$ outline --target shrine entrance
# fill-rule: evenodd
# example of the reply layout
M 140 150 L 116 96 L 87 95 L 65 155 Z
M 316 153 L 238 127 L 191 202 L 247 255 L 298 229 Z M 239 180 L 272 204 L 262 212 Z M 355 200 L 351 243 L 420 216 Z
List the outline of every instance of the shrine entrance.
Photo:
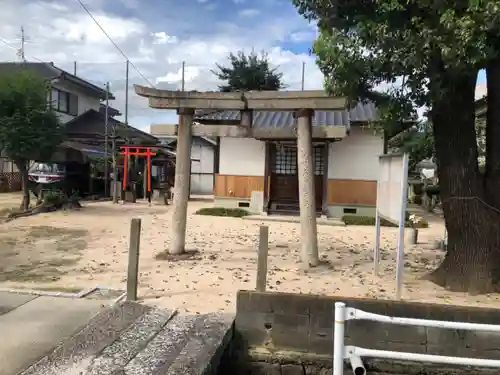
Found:
M 296 143 L 296 147 L 283 148 L 282 151 L 274 153 L 275 162 L 271 164 L 267 160 L 265 164 L 263 191 L 264 205 L 269 204 L 266 200 L 269 188 L 273 189 L 274 197 L 284 201 L 298 202 L 300 208 L 302 261 L 306 267 L 319 265 L 316 218 L 318 203 L 323 201 L 325 183 L 323 179 L 327 171 L 322 160 L 322 150 L 328 150 L 324 142 L 320 151 L 315 151 L 314 140 L 323 140 L 342 138 L 346 136 L 346 128 L 342 126 L 312 126 L 313 110 L 328 110 L 345 109 L 348 103 L 346 98 L 331 97 L 325 91 L 260 91 L 238 92 L 209 92 L 160 90 L 136 85 L 135 90 L 138 95 L 148 98 L 150 107 L 160 109 L 175 109 L 179 115 L 179 123 L 168 126 L 172 135 L 177 136 L 177 142 L 172 231 L 169 254 L 176 256 L 185 254 L 187 210 L 189 195 L 191 144 L 193 136 L 248 138 L 267 140 L 283 140 Z M 286 128 L 274 127 L 264 129 L 253 127 L 253 113 L 259 111 L 294 111 L 295 126 Z M 236 125 L 205 125 L 193 123 L 194 116 L 196 109 L 207 110 L 228 110 L 241 112 Z M 266 182 L 274 179 L 274 188 Z M 270 177 L 270 166 L 275 168 Z M 272 154 L 267 146 L 266 155 Z
M 297 147 L 296 143 L 288 142 L 275 142 L 270 144 L 271 150 L 270 156 L 266 162 L 270 164 L 270 181 L 268 210 L 270 214 L 295 214 L 300 211 L 299 204 L 299 189 Z M 323 185 L 327 172 L 325 169 L 327 154 L 324 152 L 325 144 L 315 144 L 313 147 L 313 162 L 315 185 L 315 204 L 317 215 L 321 215 L 323 199 Z

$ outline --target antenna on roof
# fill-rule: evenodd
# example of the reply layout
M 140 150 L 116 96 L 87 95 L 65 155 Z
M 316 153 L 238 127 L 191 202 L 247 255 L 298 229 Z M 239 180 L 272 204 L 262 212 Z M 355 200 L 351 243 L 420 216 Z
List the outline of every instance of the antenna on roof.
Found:
M 26 40 L 25 35 L 24 28 L 25 27 L 21 26 L 21 46 L 19 50 L 18 51 L 18 56 L 21 58 L 22 62 L 26 62 L 25 51 L 25 46 Z
M 185 90 L 185 61 L 182 61 L 181 74 L 182 74 L 181 83 L 181 91 L 184 92 Z
M 302 68 L 301 85 L 301 90 L 304 91 L 305 77 L 305 68 L 306 64 L 304 60 L 302 63 Z

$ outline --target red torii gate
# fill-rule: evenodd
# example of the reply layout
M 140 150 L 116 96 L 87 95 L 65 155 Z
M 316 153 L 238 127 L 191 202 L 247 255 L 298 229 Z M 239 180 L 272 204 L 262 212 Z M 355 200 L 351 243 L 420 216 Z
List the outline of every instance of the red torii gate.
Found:
M 151 151 L 159 149 L 159 147 L 143 146 L 119 146 L 123 150 L 119 154 L 124 156 L 124 163 L 123 180 L 122 187 L 124 191 L 127 185 L 128 165 L 128 156 L 145 156 L 147 159 L 147 176 L 145 176 L 147 180 L 147 185 L 148 199 L 150 199 L 151 193 L 151 156 L 155 156 L 157 153 L 157 151 Z

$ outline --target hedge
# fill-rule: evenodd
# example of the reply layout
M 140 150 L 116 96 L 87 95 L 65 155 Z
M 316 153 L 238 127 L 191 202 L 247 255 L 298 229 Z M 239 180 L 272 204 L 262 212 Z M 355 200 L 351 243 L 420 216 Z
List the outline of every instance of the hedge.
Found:
M 239 208 L 233 208 L 213 207 L 208 208 L 202 208 L 196 211 L 195 214 L 200 215 L 212 216 L 233 217 L 238 217 L 238 218 L 250 215 L 250 214 L 247 210 Z
M 375 226 L 375 217 L 368 216 L 348 215 L 344 215 L 341 219 L 346 225 Z M 382 218 L 381 218 L 380 222 L 381 226 L 388 227 L 397 227 L 397 225 Z M 415 226 L 418 228 L 426 228 L 430 225 L 423 219 Z M 406 217 L 407 221 L 405 226 L 408 227 L 412 227 L 412 226 L 408 219 L 410 214 L 407 212 Z

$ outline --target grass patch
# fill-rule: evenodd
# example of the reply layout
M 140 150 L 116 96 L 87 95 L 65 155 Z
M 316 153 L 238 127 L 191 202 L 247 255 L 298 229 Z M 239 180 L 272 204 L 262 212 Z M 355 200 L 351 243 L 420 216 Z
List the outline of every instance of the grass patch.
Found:
M 375 226 L 375 217 L 367 216 L 349 215 L 345 215 L 340 219 L 347 225 L 371 226 Z M 388 227 L 396 227 L 398 226 L 382 218 L 381 218 L 380 222 L 381 226 Z M 415 226 L 418 228 L 428 228 L 429 224 L 423 219 Z M 407 227 L 412 227 L 411 223 L 408 220 L 405 225 Z
M 75 265 L 78 259 L 62 259 L 60 260 L 51 260 L 47 262 L 38 261 L 27 264 L 21 264 L 14 267 L 0 268 L 0 282 L 6 281 L 19 282 L 53 282 L 59 280 L 63 275 L 67 274 L 70 270 L 62 270 L 61 267 L 69 267 Z
M 72 271 L 80 258 L 81 252 L 87 248 L 86 238 L 89 232 L 85 229 L 61 228 L 46 226 L 34 226 L 32 227 L 24 227 L 0 233 L 0 256 L 2 260 L 0 267 L 0 282 L 4 281 L 34 283 L 40 282 L 47 283 L 59 280 L 62 276 Z
M 231 217 L 235 217 L 239 218 L 250 215 L 250 214 L 247 210 L 239 208 L 230 208 L 214 207 L 209 208 L 202 208 L 196 211 L 195 214 L 200 215 L 212 216 Z

